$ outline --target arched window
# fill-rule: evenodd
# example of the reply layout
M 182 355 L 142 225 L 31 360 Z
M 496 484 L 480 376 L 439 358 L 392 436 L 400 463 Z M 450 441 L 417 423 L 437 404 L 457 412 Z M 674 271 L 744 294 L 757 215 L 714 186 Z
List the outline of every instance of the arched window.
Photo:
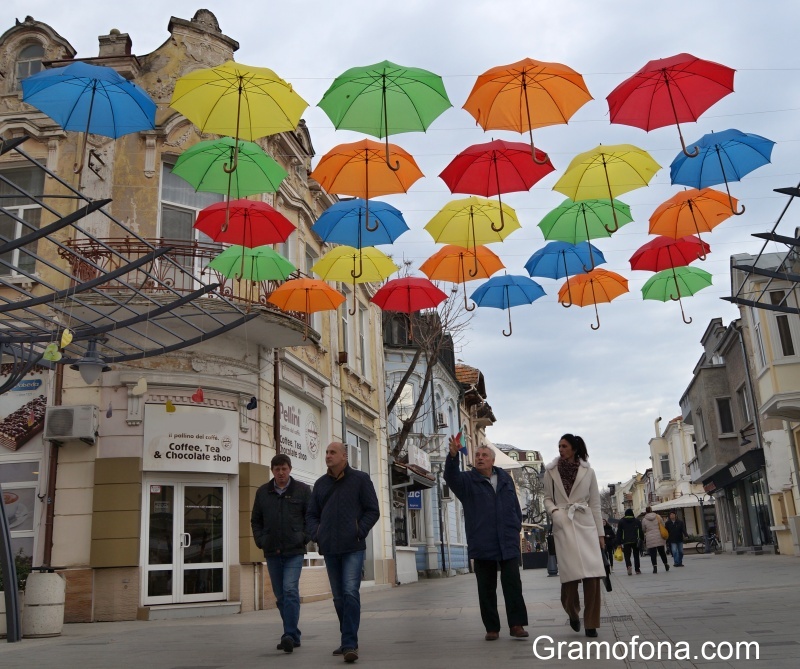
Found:
M 515 451 L 509 451 L 508 455 L 509 455 L 510 458 L 514 460 L 518 460 L 519 456 L 519 454 Z
M 41 71 L 44 54 L 44 50 L 41 44 L 30 44 L 22 49 L 18 56 L 16 66 L 16 73 L 15 90 L 21 90 L 21 81 L 28 77 Z

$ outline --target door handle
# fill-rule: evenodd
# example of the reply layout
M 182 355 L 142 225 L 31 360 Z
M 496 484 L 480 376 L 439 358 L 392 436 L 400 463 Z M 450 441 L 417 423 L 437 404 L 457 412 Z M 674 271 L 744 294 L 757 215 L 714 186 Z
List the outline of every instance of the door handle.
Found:
M 188 533 L 182 533 L 181 536 L 181 548 L 187 548 L 190 546 L 191 542 L 191 535 Z

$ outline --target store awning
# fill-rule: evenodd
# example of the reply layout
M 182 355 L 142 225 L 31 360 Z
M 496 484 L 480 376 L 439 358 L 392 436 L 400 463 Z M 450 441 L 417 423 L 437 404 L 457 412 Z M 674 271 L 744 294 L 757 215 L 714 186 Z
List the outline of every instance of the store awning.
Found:
M 692 495 L 684 495 L 675 499 L 660 503 L 651 505 L 652 511 L 668 510 L 680 508 L 699 507 L 700 503 L 698 499 Z M 713 500 L 704 499 L 704 506 L 713 506 Z
M 394 463 L 392 481 L 393 485 L 402 485 L 406 491 L 424 490 L 432 487 L 436 484 L 436 480 L 434 476 L 416 465 L 403 463 Z

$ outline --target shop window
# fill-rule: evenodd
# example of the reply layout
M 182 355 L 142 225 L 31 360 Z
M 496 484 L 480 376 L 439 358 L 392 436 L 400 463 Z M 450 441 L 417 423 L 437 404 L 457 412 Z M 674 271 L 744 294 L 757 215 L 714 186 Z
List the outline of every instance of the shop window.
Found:
M 717 411 L 720 433 L 723 434 L 730 434 L 734 432 L 734 427 L 733 416 L 731 408 L 731 399 L 726 397 L 716 398 Z
M 28 77 L 41 71 L 42 69 L 42 61 L 44 57 L 44 50 L 41 44 L 36 43 L 28 45 L 21 50 L 17 58 L 16 67 L 15 90 L 22 90 L 21 82 Z
M 21 549 L 23 556 L 29 559 L 34 555 L 34 541 L 36 528 L 37 508 L 37 490 L 39 483 L 40 460 L 30 461 L 11 462 L 0 464 L 0 486 L 2 490 L 4 505 L 10 531 L 12 552 L 16 555 Z
M 19 191 L 26 192 L 33 196 L 41 196 L 44 186 L 44 171 L 32 167 L 0 170 L 0 199 L 4 211 L 0 213 L 0 239 L 9 240 L 16 239 L 39 228 L 41 217 L 41 207 Z M 0 255 L 0 275 L 34 274 L 36 260 L 32 254 L 36 252 L 37 243 L 35 242 L 20 248 Z

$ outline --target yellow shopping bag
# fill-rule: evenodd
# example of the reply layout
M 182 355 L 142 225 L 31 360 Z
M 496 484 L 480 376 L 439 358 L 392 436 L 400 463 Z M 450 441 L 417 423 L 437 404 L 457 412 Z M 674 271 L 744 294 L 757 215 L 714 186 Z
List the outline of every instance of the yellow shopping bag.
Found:
M 615 549 L 614 554 L 614 559 L 617 561 L 621 561 L 624 559 L 623 550 L 621 546 L 619 546 Z

